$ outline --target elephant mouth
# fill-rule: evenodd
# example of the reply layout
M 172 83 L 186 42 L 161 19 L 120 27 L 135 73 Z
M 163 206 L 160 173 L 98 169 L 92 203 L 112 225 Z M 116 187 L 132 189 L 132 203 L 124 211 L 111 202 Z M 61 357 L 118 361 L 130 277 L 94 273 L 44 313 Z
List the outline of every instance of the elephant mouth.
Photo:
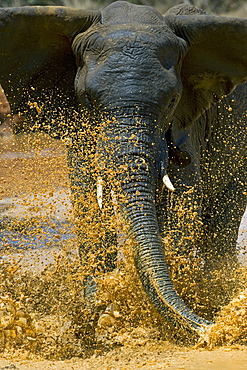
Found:
M 104 196 L 104 181 L 102 177 L 97 177 L 96 186 L 97 201 L 98 203 L 99 208 L 101 209 L 103 208 Z M 175 189 L 167 173 L 166 172 L 163 176 L 162 180 L 164 185 L 169 191 L 173 192 L 176 190 Z M 112 203 L 115 209 L 116 209 L 117 205 L 117 198 L 114 190 L 112 189 L 111 188 L 110 193 Z
M 119 161 L 128 163 L 128 157 L 136 158 L 141 161 L 141 164 L 145 163 L 145 153 L 150 150 L 148 146 L 154 146 L 155 138 L 150 139 L 149 135 L 155 135 L 147 122 L 152 122 L 154 128 L 159 125 L 160 117 L 157 113 L 158 109 L 156 105 L 138 104 L 129 106 L 129 102 L 124 102 L 127 104 L 120 108 L 107 108 L 107 111 L 102 112 L 102 117 L 103 127 L 106 121 L 108 126 L 110 121 L 111 126 L 107 128 L 103 135 L 103 139 L 99 140 L 97 144 L 96 154 L 99 168 L 99 175 L 96 182 L 97 194 L 97 199 L 100 210 L 103 204 L 103 193 L 104 183 L 108 181 L 104 174 L 104 170 L 107 166 L 111 167 L 114 160 L 112 158 L 115 154 Z M 157 177 L 161 179 L 163 184 L 169 191 L 174 192 L 175 188 L 167 172 L 168 163 L 171 163 L 181 168 L 185 167 L 191 163 L 191 157 L 187 152 L 174 145 L 170 128 L 168 128 L 163 140 L 163 147 L 159 150 L 163 151 L 156 161 L 156 167 Z M 116 197 L 111 189 L 112 202 L 116 202 Z M 101 162 L 100 157 L 103 158 L 103 165 Z M 117 148 L 120 144 L 122 148 Z M 156 157 L 157 153 L 152 155 Z M 163 127 L 160 131 L 164 131 Z

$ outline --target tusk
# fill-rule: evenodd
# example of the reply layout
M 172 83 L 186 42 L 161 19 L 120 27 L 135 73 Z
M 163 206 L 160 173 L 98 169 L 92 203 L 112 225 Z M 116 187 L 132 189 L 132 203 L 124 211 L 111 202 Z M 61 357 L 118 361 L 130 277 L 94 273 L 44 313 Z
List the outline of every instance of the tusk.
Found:
M 102 209 L 103 203 L 103 182 L 102 178 L 98 177 L 97 180 L 97 201 L 100 209 Z
M 171 192 L 175 191 L 175 189 L 171 181 L 170 180 L 168 175 L 167 174 L 163 176 L 163 181 L 164 185 L 169 189 L 167 190 L 173 191 Z
M 114 191 L 112 189 L 111 191 L 111 196 L 113 207 L 115 214 L 117 211 L 117 198 Z

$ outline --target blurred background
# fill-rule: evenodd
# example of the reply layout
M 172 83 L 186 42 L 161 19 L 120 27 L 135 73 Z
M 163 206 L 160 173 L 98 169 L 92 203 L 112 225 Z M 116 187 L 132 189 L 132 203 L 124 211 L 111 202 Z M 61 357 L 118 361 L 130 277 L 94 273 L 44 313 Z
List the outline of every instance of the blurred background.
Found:
M 142 5 L 150 5 L 155 7 L 164 13 L 168 8 L 181 3 L 187 3 L 198 7 L 207 11 L 211 13 L 221 13 L 234 12 L 239 11 L 239 16 L 241 16 L 241 12 L 243 8 L 247 9 L 247 0 L 181 0 L 129 0 L 131 2 Z M 29 5 L 48 5 L 65 6 L 81 8 L 96 9 L 100 9 L 115 1 L 109 0 L 0 0 L 0 7 L 15 7 Z

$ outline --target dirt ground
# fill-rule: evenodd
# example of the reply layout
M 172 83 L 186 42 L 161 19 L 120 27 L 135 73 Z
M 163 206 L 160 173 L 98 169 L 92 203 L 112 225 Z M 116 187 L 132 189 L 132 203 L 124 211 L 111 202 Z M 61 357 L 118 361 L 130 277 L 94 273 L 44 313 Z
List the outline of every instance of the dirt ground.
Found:
M 44 360 L 38 361 L 34 359 L 22 359 L 18 358 L 0 359 L 0 363 L 1 369 L 36 370 L 96 370 L 135 370 L 139 369 L 146 370 L 161 370 L 165 369 L 174 370 L 229 370 L 245 370 L 247 361 L 247 353 L 246 349 L 235 349 L 225 348 L 212 351 L 200 350 L 191 348 L 175 347 L 166 342 L 158 344 L 148 344 L 135 347 L 115 349 L 102 356 L 95 356 L 84 360 L 76 358 L 65 361 L 50 361 Z

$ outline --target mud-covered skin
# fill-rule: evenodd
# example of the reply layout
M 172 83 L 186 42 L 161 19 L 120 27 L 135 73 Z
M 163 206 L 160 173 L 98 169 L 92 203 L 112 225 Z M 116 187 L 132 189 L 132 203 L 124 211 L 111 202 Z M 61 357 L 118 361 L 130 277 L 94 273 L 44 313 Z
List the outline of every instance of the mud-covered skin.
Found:
M 226 167 L 217 166 L 215 184 L 211 179 L 215 148 L 228 158 L 230 146 L 226 149 L 220 128 L 220 116 L 211 105 L 218 104 L 224 112 L 224 102 L 217 103 L 226 95 L 231 93 L 235 86 L 247 81 L 247 24 L 245 20 L 207 15 L 195 8 L 185 5 L 174 7 L 163 16 L 153 8 L 120 1 L 112 4 L 100 13 L 57 7 L 30 7 L 1 9 L 0 18 L 0 81 L 15 112 L 21 112 L 32 118 L 31 128 L 44 130 L 54 137 L 65 137 L 68 142 L 68 157 L 75 212 L 78 225 L 84 224 L 84 231 L 79 231 L 83 264 L 91 268 L 91 274 L 97 274 L 98 270 L 90 261 L 90 252 L 98 253 L 101 267 L 112 268 L 112 258 L 117 254 L 115 250 L 105 260 L 104 253 L 116 238 L 108 220 L 112 216 L 113 208 L 104 206 L 111 203 L 111 191 L 113 190 L 124 218 L 129 226 L 129 232 L 134 241 L 134 255 L 142 283 L 152 303 L 160 313 L 175 324 L 179 321 L 190 330 L 202 333 L 210 323 L 194 314 L 178 296 L 170 279 L 160 233 L 173 233 L 177 228 L 175 216 L 170 224 L 171 230 L 162 231 L 167 225 L 166 219 L 168 194 L 164 192 L 162 203 L 155 199 L 162 179 L 169 172 L 176 186 L 177 199 L 189 193 L 187 207 L 194 207 L 204 225 L 202 229 L 213 235 L 216 222 L 216 233 L 226 235 L 233 226 L 232 222 L 225 224 L 220 215 L 215 218 L 215 209 L 220 210 L 220 197 L 229 187 L 228 203 L 242 197 L 240 189 L 236 191 L 229 181 L 220 181 L 231 162 L 222 160 Z M 99 179 L 105 182 L 103 209 L 97 206 L 97 189 L 96 184 Z M 198 246 L 207 258 L 212 245 L 210 236 L 206 243 L 199 242 Z M 233 167 L 239 171 L 246 154 L 240 153 Z M 103 233 L 95 244 L 97 233 L 92 229 L 95 224 L 99 224 Z M 240 106 L 236 108 L 236 117 L 245 117 L 246 109 Z M 213 258 L 222 253 L 219 240 L 214 246 L 215 250 Z M 243 209 L 242 202 L 237 211 L 238 224 Z M 214 193 L 206 188 L 215 187 L 215 201 L 208 198 Z M 233 131 L 233 142 L 239 135 L 239 128 Z M 227 252 L 232 255 L 233 237 Z M 236 172 L 232 171 L 232 179 L 237 178 Z M 214 206 L 212 210 L 208 209 L 207 203 Z

